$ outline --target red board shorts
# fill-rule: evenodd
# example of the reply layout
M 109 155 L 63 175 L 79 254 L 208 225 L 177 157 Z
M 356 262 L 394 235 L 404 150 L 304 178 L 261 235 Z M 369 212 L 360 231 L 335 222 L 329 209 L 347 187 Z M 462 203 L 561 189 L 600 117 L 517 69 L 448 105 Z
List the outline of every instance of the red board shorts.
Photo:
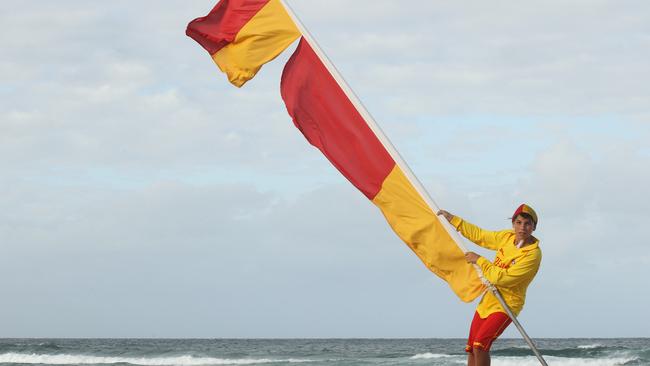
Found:
M 499 336 L 512 321 L 507 314 L 500 312 L 492 313 L 486 318 L 481 318 L 477 312 L 476 312 L 472 321 L 468 341 L 465 350 L 466 352 L 471 353 L 473 348 L 478 348 L 485 351 L 489 351 L 493 341 Z

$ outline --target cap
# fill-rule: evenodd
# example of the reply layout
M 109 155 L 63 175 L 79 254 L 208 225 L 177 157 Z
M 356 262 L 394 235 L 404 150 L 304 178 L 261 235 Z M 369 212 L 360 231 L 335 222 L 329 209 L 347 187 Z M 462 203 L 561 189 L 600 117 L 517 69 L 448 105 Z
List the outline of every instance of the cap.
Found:
M 523 213 L 527 214 L 531 216 L 535 225 L 537 225 L 538 221 L 538 217 L 536 213 L 533 209 L 533 208 L 525 204 L 521 204 L 512 215 L 512 218 L 513 222 L 514 220 L 518 215 Z

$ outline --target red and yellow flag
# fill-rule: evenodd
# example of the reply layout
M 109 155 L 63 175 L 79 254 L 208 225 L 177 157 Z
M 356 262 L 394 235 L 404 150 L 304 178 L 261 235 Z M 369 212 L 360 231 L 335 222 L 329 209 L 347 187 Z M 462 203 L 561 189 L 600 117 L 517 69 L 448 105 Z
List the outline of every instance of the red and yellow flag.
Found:
M 222 72 L 226 73 L 230 82 L 239 88 L 249 80 L 253 78 L 262 66 L 276 57 L 301 35 L 279 0 L 222 0 L 206 16 L 195 19 L 188 24 L 186 34 L 195 40 L 206 49 Z
M 447 232 L 438 218 L 410 182 L 313 50 L 307 41 L 303 38 L 295 52 L 286 64 L 281 80 L 281 94 L 294 123 L 310 143 L 319 149 L 342 174 L 380 209 L 395 232 L 416 254 L 430 270 L 446 281 L 455 293 L 464 301 L 471 301 L 481 294 L 484 288 L 474 268 L 466 262 L 462 252 Z
M 473 267 L 466 262 L 462 252 L 445 229 L 440 220 L 417 191 L 388 151 L 305 38 L 303 37 L 284 69 L 281 82 L 281 94 L 293 122 L 311 144 L 320 150 L 343 175 L 379 208 L 394 231 L 415 253 L 429 269 L 445 281 L 461 300 L 471 302 L 483 292 L 484 287 Z M 297 29 L 279 0 L 262 1 L 246 0 L 222 0 L 207 17 L 196 19 L 189 24 L 187 34 L 199 42 L 211 55 L 233 84 L 240 86 L 255 75 L 261 66 L 281 53 L 299 34 Z

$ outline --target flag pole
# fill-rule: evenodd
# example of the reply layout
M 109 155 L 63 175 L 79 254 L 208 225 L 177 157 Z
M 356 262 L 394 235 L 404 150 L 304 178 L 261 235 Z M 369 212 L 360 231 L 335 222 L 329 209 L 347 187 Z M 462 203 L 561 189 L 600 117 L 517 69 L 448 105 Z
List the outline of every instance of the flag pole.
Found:
M 457 230 L 446 220 L 441 220 L 437 215 L 439 207 L 406 162 L 352 89 L 309 31 L 301 21 L 286 0 L 279 0 L 285 9 L 313 50 L 363 118 L 396 163 L 405 174 L 416 190 L 432 210 L 433 215 L 440 221 L 445 229 L 463 253 L 468 252 Z M 486 286 L 497 298 L 541 363 L 546 366 L 547 364 L 499 292 L 497 288 L 484 277 L 478 265 L 474 264 L 474 268 L 482 281 Z
M 548 366 L 545 360 L 521 324 L 511 310 L 507 305 L 501 294 L 498 290 L 493 284 L 490 283 L 487 285 L 489 290 L 493 293 L 509 316 L 516 327 L 537 358 L 543 366 Z
M 424 187 L 383 131 L 335 66 L 331 61 L 311 34 L 295 13 L 286 0 L 279 0 L 313 50 L 344 92 L 350 101 L 366 122 L 368 126 L 377 137 L 396 163 L 402 170 L 419 194 L 433 211 L 434 217 L 440 209 L 434 200 L 433 200 Z M 464 253 L 468 251 L 461 241 L 458 232 L 450 224 L 445 225 L 446 220 L 437 219 L 442 222 L 445 229 Z

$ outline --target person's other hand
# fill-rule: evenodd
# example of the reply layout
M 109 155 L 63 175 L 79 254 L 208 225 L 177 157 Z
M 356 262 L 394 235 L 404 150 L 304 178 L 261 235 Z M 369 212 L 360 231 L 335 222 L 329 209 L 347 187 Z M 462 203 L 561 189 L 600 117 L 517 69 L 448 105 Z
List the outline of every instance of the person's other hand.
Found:
M 450 222 L 451 222 L 454 217 L 454 215 L 444 210 L 439 210 L 437 213 L 437 215 L 445 217 L 446 220 Z
M 480 257 L 481 256 L 473 252 L 466 252 L 465 254 L 465 258 L 468 263 L 470 263 L 475 264 Z

